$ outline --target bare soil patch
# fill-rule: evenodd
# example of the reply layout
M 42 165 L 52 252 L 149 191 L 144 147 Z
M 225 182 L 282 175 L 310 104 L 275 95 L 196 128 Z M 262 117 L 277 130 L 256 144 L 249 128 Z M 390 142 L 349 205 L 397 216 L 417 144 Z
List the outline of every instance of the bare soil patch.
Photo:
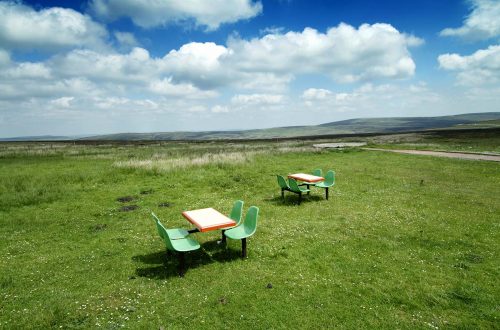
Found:
M 133 196 L 125 196 L 117 198 L 117 201 L 123 203 L 129 202 L 135 200 L 135 197 Z
M 159 203 L 158 206 L 159 207 L 171 207 L 173 204 L 169 202 L 161 202 L 163 203 Z
M 124 206 L 123 206 L 118 210 L 122 212 L 127 212 L 132 211 L 138 209 L 138 206 L 136 205 L 126 205 Z

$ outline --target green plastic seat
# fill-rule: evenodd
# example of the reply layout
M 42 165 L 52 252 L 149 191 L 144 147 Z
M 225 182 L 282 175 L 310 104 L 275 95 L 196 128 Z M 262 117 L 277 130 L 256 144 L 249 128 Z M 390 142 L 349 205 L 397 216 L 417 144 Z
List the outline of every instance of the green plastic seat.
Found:
M 167 232 L 170 238 L 174 240 L 184 238 L 188 236 L 189 232 L 185 229 L 178 228 L 175 228 L 171 229 L 166 229 Z M 158 222 L 160 221 L 158 217 L 152 212 L 151 214 L 153 218 L 157 224 L 158 234 L 159 232 L 160 237 L 164 238 L 162 235 Z
M 312 175 L 319 176 L 323 177 L 322 176 L 322 170 L 320 169 L 315 169 L 314 171 L 313 169 Z
M 240 200 L 237 200 L 233 205 L 233 207 L 229 216 L 229 218 L 235 221 L 237 226 L 241 224 L 242 217 L 242 213 L 244 202 Z
M 233 205 L 233 207 L 229 216 L 229 218 L 235 221 L 236 225 L 229 228 L 233 228 L 241 224 L 242 217 L 242 213 L 244 202 L 240 200 L 237 200 Z M 222 240 L 218 243 L 222 243 L 225 244 L 226 242 L 226 237 L 224 234 L 227 229 L 223 229 L 222 232 Z
M 187 252 L 196 250 L 200 248 L 200 244 L 194 239 L 190 237 L 186 237 L 173 239 L 170 235 L 173 234 L 174 236 L 178 232 L 170 230 L 170 231 L 166 229 L 157 217 L 155 217 L 157 227 L 160 237 L 162 237 L 168 251 L 173 251 L 178 253 L 179 264 L 178 268 L 179 276 L 184 276 L 185 270 L 185 262 L 184 253 Z
M 236 227 L 229 229 L 224 232 L 225 236 L 231 239 L 238 240 L 238 239 L 242 241 L 242 258 L 247 258 L 247 244 L 246 239 L 251 236 L 256 232 L 259 208 L 255 206 L 251 206 L 248 211 L 244 220 L 243 223 Z
M 296 180 L 292 178 L 289 178 L 288 183 L 289 181 L 290 191 L 291 191 L 298 194 L 299 196 L 299 201 L 298 203 L 300 206 L 302 198 L 302 193 L 306 193 L 310 192 L 310 190 L 306 188 L 299 186 Z
M 283 176 L 279 175 L 277 175 L 277 177 L 278 185 L 279 185 L 281 189 L 281 195 L 283 200 L 284 198 L 284 190 L 291 191 L 290 187 L 286 180 Z
M 323 182 L 320 182 L 314 185 L 316 186 L 314 187 L 323 188 L 325 189 L 326 198 L 328 201 L 328 196 L 329 188 L 335 185 L 335 173 L 333 170 L 329 170 L 327 173 Z

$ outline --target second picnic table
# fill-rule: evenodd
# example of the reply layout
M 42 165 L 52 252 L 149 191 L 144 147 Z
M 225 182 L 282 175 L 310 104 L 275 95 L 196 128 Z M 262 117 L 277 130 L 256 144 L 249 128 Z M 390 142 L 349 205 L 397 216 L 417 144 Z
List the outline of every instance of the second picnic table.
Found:
M 304 182 L 308 189 L 310 185 L 323 181 L 324 181 L 324 178 L 320 176 L 310 175 L 312 174 L 299 173 L 295 173 L 297 174 L 290 174 L 289 173 L 288 178 L 292 178 L 298 181 Z

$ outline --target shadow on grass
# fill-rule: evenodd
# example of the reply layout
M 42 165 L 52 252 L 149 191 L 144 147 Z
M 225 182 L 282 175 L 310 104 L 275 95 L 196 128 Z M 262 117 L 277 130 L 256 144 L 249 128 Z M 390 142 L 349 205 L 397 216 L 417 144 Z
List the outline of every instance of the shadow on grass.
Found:
M 144 277 L 152 279 L 166 279 L 179 276 L 178 269 L 179 261 L 178 254 L 170 251 L 164 250 L 148 254 L 132 256 L 132 260 L 149 265 L 157 265 L 148 267 L 140 267 L 136 269 L 136 275 L 140 277 Z M 217 241 L 211 241 L 201 244 L 201 249 L 191 252 L 185 253 L 185 275 L 192 269 L 215 262 L 223 263 L 233 261 L 240 258 L 241 251 L 229 248 L 222 244 L 218 244 Z
M 281 205 L 298 205 L 299 197 L 298 195 L 293 194 L 286 194 L 284 199 L 279 196 L 271 198 L 267 198 L 263 201 L 269 202 L 273 204 L 278 206 Z M 310 194 L 312 195 L 303 195 L 302 198 L 301 204 L 313 202 L 317 202 L 326 199 L 322 196 L 314 195 Z

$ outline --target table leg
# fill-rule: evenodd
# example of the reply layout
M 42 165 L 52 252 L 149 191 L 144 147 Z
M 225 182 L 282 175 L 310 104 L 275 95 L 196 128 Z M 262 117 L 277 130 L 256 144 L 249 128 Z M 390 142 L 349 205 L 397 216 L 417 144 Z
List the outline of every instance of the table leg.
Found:
M 247 243 L 246 238 L 244 238 L 240 241 L 242 241 L 242 258 L 247 258 Z
M 179 261 L 178 272 L 180 277 L 184 277 L 185 269 L 185 257 L 183 252 L 178 252 L 179 256 Z
M 225 233 L 224 235 L 225 230 L 222 230 L 222 237 L 220 241 L 217 241 L 217 244 L 221 244 L 226 245 L 226 238 Z

